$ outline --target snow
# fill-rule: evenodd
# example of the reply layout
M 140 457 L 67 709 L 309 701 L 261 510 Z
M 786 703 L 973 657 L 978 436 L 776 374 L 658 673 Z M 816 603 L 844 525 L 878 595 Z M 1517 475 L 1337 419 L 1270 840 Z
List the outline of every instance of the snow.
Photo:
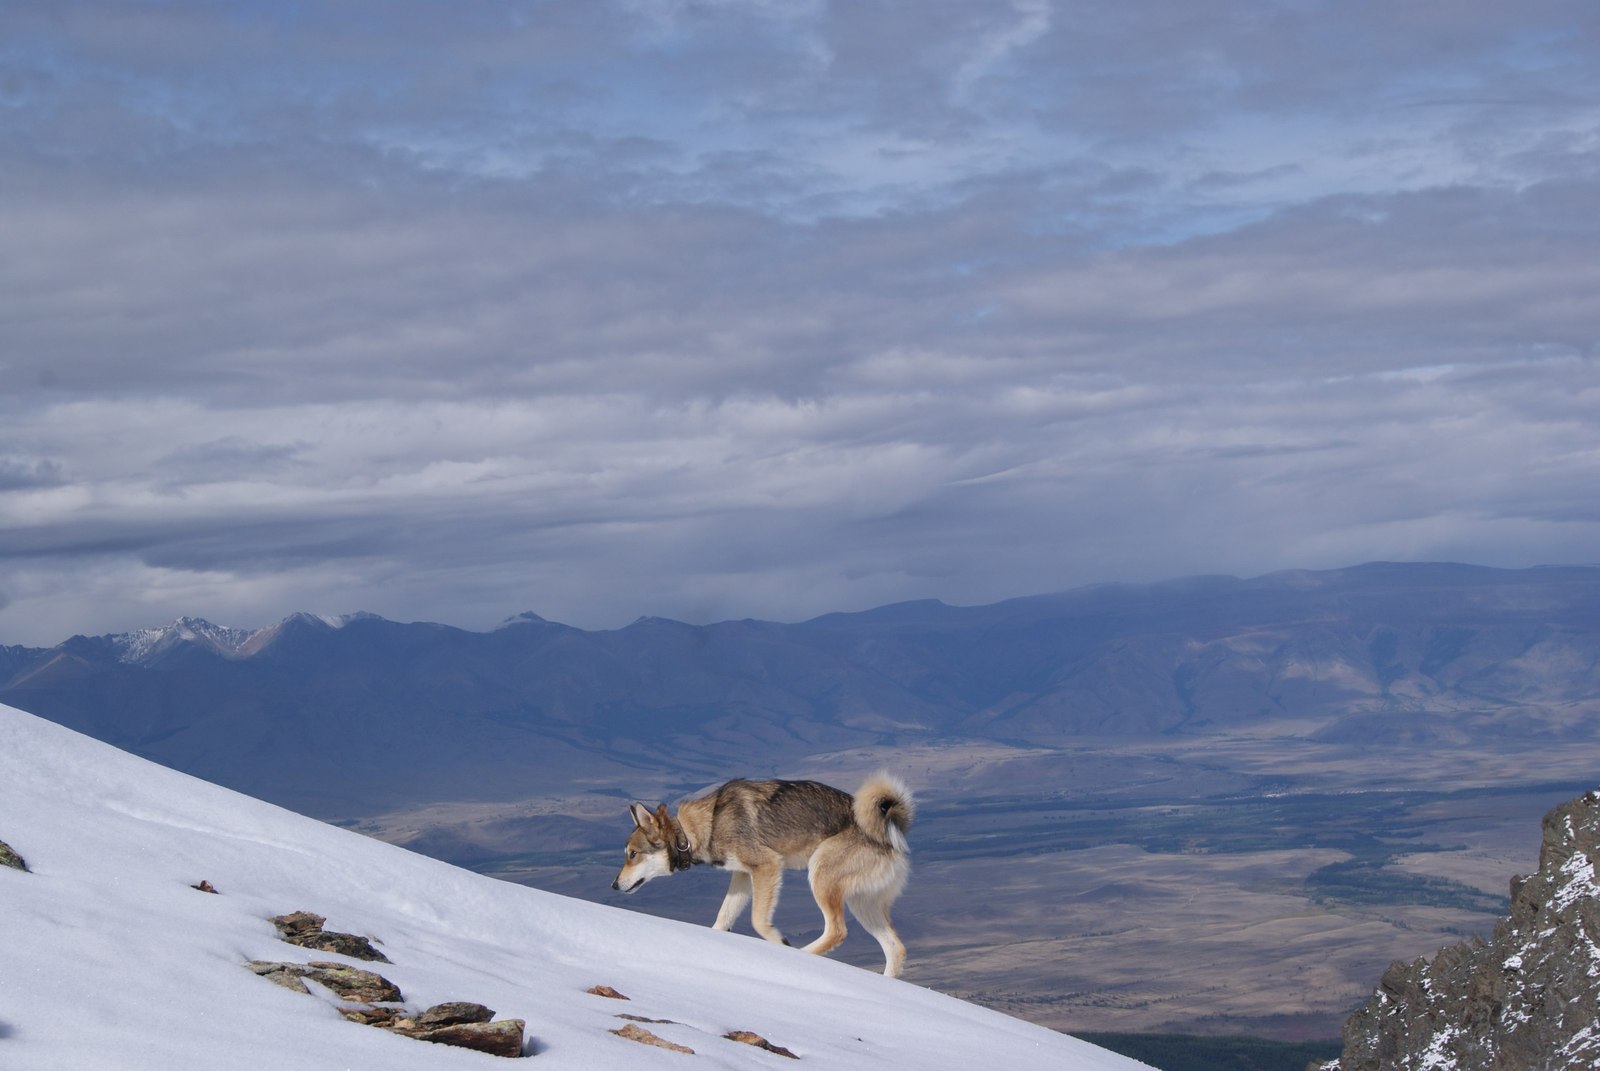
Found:
M 111 637 L 120 651 L 120 662 L 135 664 L 181 643 L 194 643 L 208 646 L 222 654 L 233 655 L 255 634 L 251 631 L 218 626 L 199 618 L 180 617 L 167 626 L 143 629 Z
M 1420 1055 L 1417 1065 L 1418 1071 L 1454 1071 L 1458 1064 L 1450 1051 L 1451 1044 L 1461 1036 L 1461 1031 L 1453 1026 L 1443 1026 L 1431 1039 L 1429 1045 Z
M 534 1068 L 553 1069 L 743 1068 L 786 1071 L 784 1058 L 721 1037 L 730 1030 L 752 1030 L 801 1057 L 797 1068 L 1049 1068 L 1055 1071 L 1126 1071 L 1145 1066 L 1069 1037 L 901 981 L 755 939 L 564 898 L 482 876 L 344 831 L 146 762 L 21 711 L 0 705 L 0 838 L 27 859 L 31 874 L 0 866 L 0 1066 L 18 1071 L 169 1071 L 253 1067 L 322 1071 L 497 1068 L 503 1058 L 402 1038 L 340 1018 L 331 999 L 293 993 L 245 970 L 246 960 L 343 959 L 280 942 L 269 917 L 303 908 L 326 916 L 328 930 L 372 935 L 393 964 L 366 964 L 397 984 L 414 1008 L 457 999 L 487 1004 L 501 1018 L 525 1018 Z M 620 1012 L 673 1021 L 647 1028 L 696 1052 L 693 1057 L 613 1037 Z M 610 985 L 632 999 L 627 1003 L 586 994 L 594 984 Z M 220 895 L 190 888 L 204 878 Z
M 1566 911 L 1575 903 L 1600 897 L 1600 886 L 1593 863 L 1580 852 L 1575 851 L 1561 865 L 1559 872 L 1562 879 L 1553 892 L 1551 907 L 1554 911 Z M 1570 816 L 1567 820 L 1570 828 Z

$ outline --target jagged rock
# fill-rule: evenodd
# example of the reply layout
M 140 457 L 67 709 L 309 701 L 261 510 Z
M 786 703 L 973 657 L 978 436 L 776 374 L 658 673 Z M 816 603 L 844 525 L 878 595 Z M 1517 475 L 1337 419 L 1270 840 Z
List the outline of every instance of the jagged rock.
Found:
M 636 1024 L 631 1023 L 623 1027 L 611 1030 L 610 1033 L 629 1040 L 670 1050 L 694 1056 L 694 1049 L 668 1041 Z
M 23 858 L 4 842 L 0 840 L 0 864 L 27 872 L 28 868 Z
M 605 985 L 595 985 L 586 990 L 587 994 L 625 1001 L 630 999 L 612 987 Z
M 398 1031 L 423 1041 L 466 1048 L 502 1057 L 518 1057 L 522 1055 L 525 1022 L 518 1018 L 488 1022 L 459 1023 L 416 1032 Z
M 385 1002 L 396 1002 L 402 999 L 401 992 L 392 982 L 373 972 L 330 961 L 314 961 L 308 964 L 264 961 L 251 961 L 246 966 L 255 973 L 280 985 L 303 992 L 308 992 L 301 979 L 308 978 L 327 987 L 343 999 L 369 1004 Z
M 383 953 L 372 946 L 369 938 L 357 935 L 323 930 L 324 917 L 308 911 L 297 911 L 270 919 L 278 930 L 282 940 L 295 945 L 321 951 L 346 955 L 363 960 L 387 963 L 391 962 Z
M 246 966 L 260 976 L 278 985 L 303 994 L 309 994 L 309 990 L 303 982 L 304 973 L 300 965 L 294 964 L 260 961 L 250 961 Z
M 786 1048 L 774 1045 L 760 1035 L 750 1031 L 736 1030 L 723 1034 L 724 1038 L 763 1049 L 772 1053 L 792 1059 L 800 1059 L 797 1055 Z
M 1592 1071 L 1600 1062 L 1600 883 L 1595 868 L 1600 859 L 1600 792 L 1591 792 L 1545 815 L 1538 872 L 1511 881 L 1511 913 L 1497 924 L 1492 940 L 1446 947 L 1431 960 L 1392 963 L 1370 1000 L 1348 1020 L 1343 1033 L 1344 1050 L 1340 1058 L 1322 1066 L 1327 1071 L 1519 1071 Z
M 493 1019 L 494 1012 L 482 1004 L 467 1002 L 448 1002 L 429 1007 L 417 1017 L 418 1026 L 427 1029 L 453 1025 L 466 1024 L 486 1023 Z
M 321 933 L 326 918 L 309 911 L 297 911 L 274 917 L 270 920 L 278 930 L 281 938 L 295 944 L 304 936 Z

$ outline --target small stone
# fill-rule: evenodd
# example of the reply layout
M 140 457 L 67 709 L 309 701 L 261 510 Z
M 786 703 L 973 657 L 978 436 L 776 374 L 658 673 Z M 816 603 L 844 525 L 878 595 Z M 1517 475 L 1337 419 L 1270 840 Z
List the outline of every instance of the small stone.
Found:
M 431 1028 L 470 1023 L 487 1023 L 493 1019 L 494 1011 L 481 1004 L 470 1002 L 459 1001 L 438 1004 L 430 1007 L 416 1017 L 419 1027 Z
M 23 858 L 4 842 L 0 840 L 0 865 L 6 866 L 27 872 L 28 868 Z
M 385 1029 L 396 1029 L 404 1017 L 403 1010 L 392 1006 L 355 1007 L 341 1006 L 338 1011 L 344 1018 L 350 1021 Z
M 274 917 L 270 920 L 278 930 L 282 938 L 293 943 L 305 935 L 320 933 L 325 922 L 325 917 L 308 911 L 297 911 Z
M 763 1049 L 772 1053 L 792 1059 L 800 1059 L 797 1055 L 786 1048 L 774 1045 L 760 1035 L 750 1031 L 736 1030 L 723 1034 L 724 1038 Z
M 630 999 L 613 988 L 606 985 L 595 985 L 586 990 L 588 994 L 625 1001 Z
M 670 1042 L 635 1024 L 631 1023 L 621 1028 L 614 1029 L 609 1032 L 620 1037 L 636 1042 L 654 1046 L 694 1056 L 694 1051 L 690 1048 Z
M 391 962 L 382 952 L 373 947 L 369 938 L 357 935 L 323 930 L 324 917 L 308 911 L 297 911 L 271 918 L 282 940 L 295 945 L 321 951 L 345 955 L 361 960 L 387 963 Z
M 198 883 L 190 887 L 194 889 L 206 893 L 217 894 L 217 889 L 207 880 L 203 879 Z
M 519 1019 L 508 1019 L 492 1022 L 460 1023 L 423 1031 L 411 1035 L 419 1040 L 469 1049 L 503 1057 L 521 1057 L 525 1022 Z

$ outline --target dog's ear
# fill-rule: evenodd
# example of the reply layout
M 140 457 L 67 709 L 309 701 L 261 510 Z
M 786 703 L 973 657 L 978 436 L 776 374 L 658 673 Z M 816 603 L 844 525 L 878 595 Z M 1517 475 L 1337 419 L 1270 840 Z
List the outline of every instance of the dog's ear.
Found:
M 643 803 L 635 802 L 630 805 L 630 813 L 637 828 L 644 830 L 649 835 L 656 835 L 656 819 Z

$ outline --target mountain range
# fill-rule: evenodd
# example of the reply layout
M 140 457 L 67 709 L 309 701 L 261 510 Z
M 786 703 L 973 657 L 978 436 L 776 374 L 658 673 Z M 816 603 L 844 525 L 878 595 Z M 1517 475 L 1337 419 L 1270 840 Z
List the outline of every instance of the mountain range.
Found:
M 1328 742 L 1594 738 L 1600 649 L 1600 567 L 1499 570 L 1461 565 L 1374 563 L 1344 570 L 1276 573 L 1257 578 L 1197 577 L 1149 585 L 1110 584 L 969 608 L 923 600 L 789 624 L 747 620 L 695 625 L 648 617 L 615 631 L 586 631 L 523 614 L 486 633 L 356 614 L 337 618 L 299 614 L 257 631 L 225 628 L 192 618 L 128 634 L 72 638 L 52 648 L 0 647 L 0 699 L 163 764 L 320 816 L 337 817 L 428 799 L 495 798 L 526 792 L 530 783 L 616 781 L 650 772 L 692 781 L 728 770 L 780 770 L 816 753 L 968 740 L 1045 748 L 1097 737 L 1193 736 L 1280 721 Z

